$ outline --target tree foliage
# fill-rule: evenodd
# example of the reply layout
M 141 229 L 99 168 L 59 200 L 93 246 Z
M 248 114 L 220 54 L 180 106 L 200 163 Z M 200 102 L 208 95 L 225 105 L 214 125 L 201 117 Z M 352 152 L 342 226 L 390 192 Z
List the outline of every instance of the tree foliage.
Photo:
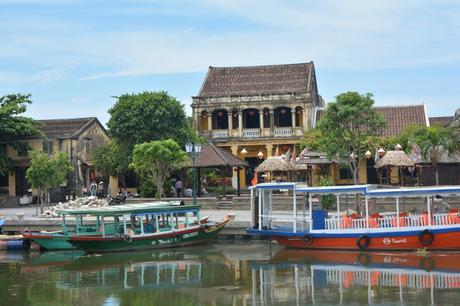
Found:
M 330 159 L 338 159 L 348 166 L 353 176 L 354 184 L 358 183 L 359 162 L 374 141 L 379 131 L 385 124 L 383 116 L 372 108 L 374 101 L 370 93 L 363 95 L 356 92 L 346 92 L 336 96 L 336 101 L 328 104 L 324 114 L 318 123 L 318 130 L 313 130 L 314 138 L 307 134 L 306 141 L 311 143 L 313 138 L 317 139 L 317 148 L 321 151 L 327 154 Z M 349 157 L 354 156 L 355 158 Z
M 26 152 L 29 148 L 24 139 L 32 137 L 41 136 L 41 132 L 35 128 L 36 123 L 33 119 L 21 116 L 27 109 L 27 104 L 33 103 L 31 102 L 30 95 L 14 94 L 3 96 L 0 97 L 0 174 L 6 174 L 11 168 L 11 160 L 8 158 L 6 150 L 7 145 L 11 146 L 19 152 Z
M 32 188 L 36 188 L 38 191 L 38 200 L 37 211 L 40 206 L 40 213 L 43 213 L 44 205 L 49 203 L 49 192 L 50 188 L 59 187 L 62 183 L 66 182 L 69 172 L 73 170 L 72 166 L 66 153 L 59 152 L 53 156 L 49 156 L 43 152 L 32 152 L 32 159 L 30 165 L 26 173 L 26 177 Z
M 126 145 L 122 145 L 116 141 L 113 141 L 94 150 L 93 155 L 93 163 L 97 170 L 102 171 L 112 176 L 116 176 L 121 183 L 123 187 L 126 187 L 125 174 L 128 169 L 132 159 L 132 148 Z
M 403 146 L 409 154 L 412 149 L 412 145 L 415 144 L 420 148 L 421 157 L 425 160 L 430 161 L 435 169 L 435 180 L 437 185 L 439 185 L 438 163 L 444 158 L 459 153 L 460 147 L 460 137 L 455 133 L 453 129 L 440 126 L 433 126 L 429 127 L 413 125 L 409 127 L 402 133 L 398 139 L 399 143 L 403 145 Z
M 135 145 L 133 152 L 133 161 L 130 166 L 137 174 L 145 180 L 152 180 L 156 186 L 157 198 L 161 198 L 164 194 L 164 183 L 167 177 L 174 166 L 182 162 L 186 159 L 187 155 L 175 141 L 170 139 L 147 142 Z
M 111 135 L 119 142 L 123 144 L 130 144 L 132 148 L 136 144 L 152 141 L 171 138 L 178 142 L 181 146 L 194 135 L 186 117 L 183 106 L 177 99 L 168 95 L 166 91 L 152 92 L 145 91 L 145 92 L 134 94 L 125 94 L 119 97 L 116 103 L 109 111 L 111 118 L 107 124 Z

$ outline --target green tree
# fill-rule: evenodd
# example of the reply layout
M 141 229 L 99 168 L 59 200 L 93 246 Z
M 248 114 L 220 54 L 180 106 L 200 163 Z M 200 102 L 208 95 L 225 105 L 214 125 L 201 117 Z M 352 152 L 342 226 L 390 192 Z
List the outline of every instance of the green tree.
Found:
M 26 177 L 32 188 L 36 188 L 38 191 L 37 213 L 40 207 L 40 213 L 42 213 L 45 205 L 49 204 L 49 192 L 50 188 L 54 188 L 67 181 L 68 174 L 73 170 L 73 168 L 66 153 L 59 152 L 53 156 L 49 156 L 45 153 L 34 151 L 36 152 L 32 152 L 32 159 L 30 165 L 26 173 Z
M 132 150 L 129 146 L 121 145 L 117 141 L 113 141 L 94 150 L 93 155 L 93 163 L 97 170 L 102 171 L 110 175 L 118 178 L 121 183 L 123 187 L 126 187 L 125 177 L 125 173 L 129 170 L 129 165 L 132 159 Z
M 383 116 L 372 108 L 374 101 L 370 93 L 363 95 L 356 92 L 346 92 L 336 96 L 336 101 L 328 104 L 324 114 L 318 123 L 318 131 L 315 131 L 318 143 L 318 149 L 327 154 L 330 159 L 338 159 L 347 166 L 352 174 L 354 184 L 358 184 L 359 166 L 360 160 L 364 157 L 364 153 L 369 149 L 369 145 L 373 143 L 379 131 L 385 124 Z
M 6 148 L 8 144 L 19 152 L 26 152 L 29 148 L 28 144 L 23 140 L 31 137 L 42 136 L 41 132 L 35 128 L 36 123 L 33 119 L 21 116 L 27 109 L 27 104 L 33 103 L 32 102 L 29 95 L 12 94 L 0 97 L 0 175 L 4 175 L 10 170 L 12 166 L 10 158 L 7 155 Z
M 444 158 L 459 153 L 460 147 L 460 136 L 455 133 L 453 129 L 440 126 L 435 126 L 429 127 L 413 125 L 407 128 L 399 137 L 399 142 L 405 147 L 407 152 L 410 153 L 413 144 L 417 144 L 420 148 L 422 158 L 432 163 L 435 170 L 435 179 L 436 185 L 439 185 L 439 178 L 438 163 Z
M 113 107 L 109 109 L 111 117 L 107 125 L 111 134 L 119 143 L 133 147 L 136 144 L 151 141 L 171 138 L 182 146 L 188 140 L 192 137 L 194 133 L 191 128 L 184 111 L 184 106 L 176 99 L 168 95 L 166 91 L 152 92 L 145 91 L 145 92 L 134 94 L 125 94 L 119 97 L 117 101 Z
M 173 168 L 175 166 L 182 162 L 186 159 L 187 155 L 175 141 L 171 139 L 164 140 L 154 141 L 138 144 L 134 147 L 133 154 L 133 161 L 130 166 L 142 179 L 154 182 L 156 189 L 156 194 L 157 198 L 161 198 L 164 194 L 164 184 L 166 179 Z

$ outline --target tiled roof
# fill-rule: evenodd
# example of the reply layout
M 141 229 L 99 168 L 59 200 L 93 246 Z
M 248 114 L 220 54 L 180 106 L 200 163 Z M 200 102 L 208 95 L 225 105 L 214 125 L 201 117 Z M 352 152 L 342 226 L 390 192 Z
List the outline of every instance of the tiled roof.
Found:
M 399 136 L 403 132 L 405 128 L 411 125 L 420 125 L 427 126 L 427 117 L 424 105 L 411 105 L 407 106 L 377 106 L 373 108 L 381 113 L 384 117 L 386 122 L 386 126 L 381 133 L 382 136 Z M 324 114 L 324 110 L 318 110 L 316 124 Z
M 438 125 L 443 127 L 447 127 L 454 121 L 455 117 L 453 116 L 445 116 L 443 117 L 429 117 L 430 125 Z
M 90 117 L 86 118 L 60 119 L 39 120 L 35 120 L 40 124 L 36 127 L 44 133 L 46 137 L 50 139 L 57 138 L 67 138 L 77 136 L 80 131 L 95 120 L 97 121 L 97 117 Z
M 386 122 L 386 126 L 381 133 L 382 136 L 397 136 L 401 134 L 405 129 L 407 127 L 411 125 L 420 125 L 427 126 L 427 116 L 424 105 L 411 105 L 407 106 L 381 106 L 373 107 L 378 111 L 383 114 Z
M 228 152 L 218 147 L 211 142 L 209 142 L 203 146 L 202 150 L 196 158 L 195 163 L 195 167 L 231 167 L 229 166 L 238 167 L 246 167 L 248 166 L 247 162 L 242 160 Z M 188 164 L 191 165 L 191 163 Z
M 276 94 L 299 93 L 306 93 L 309 91 L 308 86 L 313 71 L 314 74 L 314 63 L 308 63 L 277 65 L 239 67 L 209 67 L 208 72 L 198 96 L 201 97 L 213 97 L 249 95 Z

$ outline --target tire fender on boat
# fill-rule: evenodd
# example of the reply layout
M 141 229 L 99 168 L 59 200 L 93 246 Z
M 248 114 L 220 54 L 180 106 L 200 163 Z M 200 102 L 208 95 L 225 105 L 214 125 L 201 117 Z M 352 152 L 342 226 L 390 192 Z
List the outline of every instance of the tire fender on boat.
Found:
M 313 236 L 310 234 L 305 234 L 307 235 L 303 236 L 302 240 L 308 245 L 312 244 L 313 240 Z
M 419 264 L 422 269 L 428 272 L 432 271 L 433 270 L 435 266 L 435 262 L 431 258 L 427 257 L 425 257 L 421 259 Z
M 132 241 L 132 237 L 129 235 L 122 235 L 122 237 L 123 241 L 127 243 L 131 243 Z
M 420 243 L 426 246 L 430 245 L 434 240 L 434 236 L 432 232 L 427 229 L 424 229 L 420 235 L 419 234 L 419 239 Z
M 366 250 L 368 247 L 370 243 L 370 238 L 366 235 L 362 235 L 358 238 L 357 243 L 357 245 L 359 249 L 364 250 Z

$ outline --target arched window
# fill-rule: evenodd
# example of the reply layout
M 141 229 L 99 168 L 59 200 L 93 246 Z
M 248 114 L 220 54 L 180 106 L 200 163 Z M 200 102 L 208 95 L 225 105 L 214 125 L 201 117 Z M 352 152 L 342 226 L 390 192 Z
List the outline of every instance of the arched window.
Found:
M 243 127 L 246 129 L 256 128 L 260 128 L 259 110 L 255 109 L 250 108 L 252 109 L 247 109 L 243 110 Z
M 292 127 L 292 120 L 291 109 L 287 107 L 279 107 L 275 109 L 274 116 L 275 126 L 278 127 Z
M 213 130 L 223 130 L 228 129 L 228 113 L 227 111 L 223 109 L 218 109 L 220 110 L 215 110 L 212 114 L 212 124 Z

